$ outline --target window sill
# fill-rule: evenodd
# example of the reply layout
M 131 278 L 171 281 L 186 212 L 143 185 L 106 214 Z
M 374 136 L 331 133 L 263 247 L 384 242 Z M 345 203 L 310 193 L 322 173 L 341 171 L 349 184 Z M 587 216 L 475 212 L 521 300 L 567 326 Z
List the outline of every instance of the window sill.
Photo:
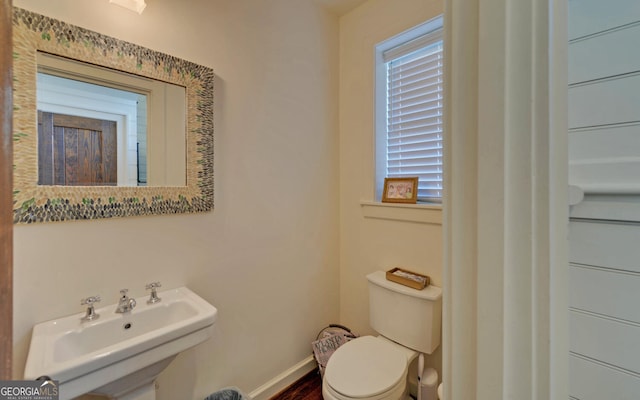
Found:
M 424 203 L 413 204 L 389 203 L 361 201 L 361 205 L 364 217 L 367 218 L 381 219 L 412 222 L 429 224 L 442 225 L 442 206 L 437 204 L 428 204 Z

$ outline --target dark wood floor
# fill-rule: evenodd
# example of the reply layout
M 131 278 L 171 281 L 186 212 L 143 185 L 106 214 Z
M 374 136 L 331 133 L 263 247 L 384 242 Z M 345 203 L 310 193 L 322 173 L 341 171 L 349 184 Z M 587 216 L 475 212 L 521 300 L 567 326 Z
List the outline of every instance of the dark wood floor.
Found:
M 322 382 L 321 377 L 317 369 L 310 372 L 294 383 L 286 389 L 273 397 L 269 400 L 322 400 Z

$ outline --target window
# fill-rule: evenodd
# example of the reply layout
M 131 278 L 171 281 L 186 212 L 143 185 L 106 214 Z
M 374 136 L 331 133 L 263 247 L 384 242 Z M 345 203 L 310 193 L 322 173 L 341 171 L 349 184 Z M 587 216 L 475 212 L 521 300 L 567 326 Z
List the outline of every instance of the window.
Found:
M 379 44 L 376 48 L 376 164 L 377 199 L 381 197 L 384 177 L 419 176 L 418 201 L 440 202 L 442 195 L 443 131 L 443 56 L 442 17 L 438 17 L 413 29 Z

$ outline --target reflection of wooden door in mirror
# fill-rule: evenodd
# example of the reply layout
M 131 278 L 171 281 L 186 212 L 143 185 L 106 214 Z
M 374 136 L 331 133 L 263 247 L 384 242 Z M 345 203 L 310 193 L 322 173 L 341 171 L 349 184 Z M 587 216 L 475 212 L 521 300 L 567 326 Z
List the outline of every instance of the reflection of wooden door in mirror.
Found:
M 117 186 L 117 159 L 116 122 L 103 120 L 38 111 L 38 184 L 44 185 L 89 186 L 95 185 L 106 186 Z

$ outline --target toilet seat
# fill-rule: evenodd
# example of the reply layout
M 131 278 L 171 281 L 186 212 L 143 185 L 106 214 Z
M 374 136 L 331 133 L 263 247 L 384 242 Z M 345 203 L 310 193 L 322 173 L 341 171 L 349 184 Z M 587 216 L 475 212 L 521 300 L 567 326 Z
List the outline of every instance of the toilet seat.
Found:
M 326 368 L 324 380 L 330 391 L 340 398 L 359 399 L 387 398 L 393 392 L 401 393 L 405 390 L 408 365 L 408 361 L 406 353 L 398 349 L 397 346 L 385 340 L 370 336 L 364 336 L 346 343 L 339 348 L 330 358 Z
M 410 400 L 411 398 L 407 394 L 406 382 L 400 382 L 389 391 L 373 396 L 362 398 L 356 400 L 388 400 L 392 399 L 395 400 L 406 399 Z M 354 400 L 353 398 L 347 397 L 340 394 L 333 390 L 330 386 L 323 382 L 322 391 L 322 396 L 324 400 Z

